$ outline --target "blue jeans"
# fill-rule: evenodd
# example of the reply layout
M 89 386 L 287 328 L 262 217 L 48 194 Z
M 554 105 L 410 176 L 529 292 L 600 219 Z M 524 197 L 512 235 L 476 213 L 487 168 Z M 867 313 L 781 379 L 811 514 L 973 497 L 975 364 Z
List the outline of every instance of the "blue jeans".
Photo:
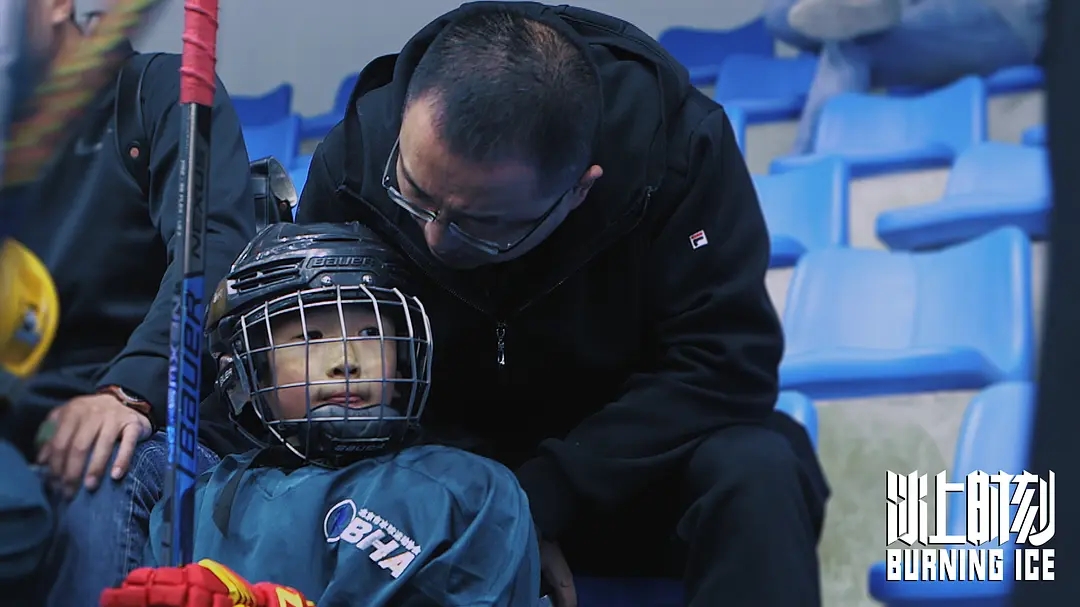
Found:
M 797 0 L 769 0 L 765 14 L 766 23 L 775 37 L 800 49 L 811 50 L 817 45 L 821 46 L 819 65 L 800 121 L 794 153 L 806 153 L 812 150 L 813 134 L 820 111 L 828 99 L 843 92 L 865 92 L 874 87 L 931 87 L 945 84 L 967 74 L 986 75 L 1007 67 L 1030 64 L 1035 60 L 1038 49 L 1030 42 L 1033 28 L 1042 28 L 1040 13 L 1028 5 L 1040 4 L 1033 0 L 1012 0 L 1016 11 L 1011 22 L 984 0 L 905 0 L 901 21 L 897 26 L 884 32 L 848 41 L 822 43 L 808 39 L 789 27 L 786 13 Z
M 41 575 L 39 591 L 47 607 L 97 607 L 102 589 L 119 585 L 129 571 L 142 565 L 147 542 L 150 511 L 162 497 L 168 460 L 165 434 L 159 432 L 138 446 L 127 474 L 119 481 L 104 479 L 98 489 L 92 492 L 81 489 L 70 502 L 55 494 L 50 495 L 55 513 L 54 535 Z M 209 469 L 219 458 L 208 449 L 199 444 L 197 459 L 199 472 Z
M 0 440 L 0 468 L 3 472 L 3 479 L 0 483 L 0 585 L 18 584 L 38 568 L 48 545 L 52 523 L 52 510 L 41 486 L 40 480 L 17 449 L 8 441 Z M 0 595 L 6 594 L 6 589 L 0 587 Z

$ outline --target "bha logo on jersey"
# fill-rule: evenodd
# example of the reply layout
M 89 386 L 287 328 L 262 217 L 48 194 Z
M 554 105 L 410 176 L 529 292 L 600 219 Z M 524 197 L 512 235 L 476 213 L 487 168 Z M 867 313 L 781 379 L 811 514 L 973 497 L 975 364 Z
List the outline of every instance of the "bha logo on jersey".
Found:
M 1045 478 L 1025 471 L 1020 474 L 974 472 L 966 476 L 963 482 L 948 482 L 944 471 L 930 479 L 917 471 L 905 475 L 888 471 L 886 492 L 887 526 L 886 579 L 892 581 L 1002 581 L 1008 578 L 1018 581 L 1049 581 L 1055 578 L 1054 550 L 1043 547 L 1054 537 L 1055 475 L 1051 470 Z M 927 499 L 932 490 L 934 498 L 934 527 L 931 533 Z
M 380 567 L 387 570 L 394 579 L 399 578 L 422 551 L 422 547 L 387 520 L 371 510 L 364 508 L 358 510 L 352 499 L 345 499 L 331 507 L 324 518 L 324 532 L 328 544 L 348 544 L 368 554 L 369 558 Z

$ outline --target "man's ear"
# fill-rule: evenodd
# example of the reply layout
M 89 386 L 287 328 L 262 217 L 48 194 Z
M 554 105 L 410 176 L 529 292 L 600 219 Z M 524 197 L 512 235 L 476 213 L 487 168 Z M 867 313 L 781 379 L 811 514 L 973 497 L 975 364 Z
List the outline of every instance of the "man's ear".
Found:
M 570 200 L 571 209 L 577 208 L 586 198 L 593 185 L 603 174 L 602 168 L 598 165 L 591 165 L 584 173 L 568 195 Z
M 48 0 L 46 1 L 50 24 L 56 26 L 73 19 L 75 12 L 74 0 Z

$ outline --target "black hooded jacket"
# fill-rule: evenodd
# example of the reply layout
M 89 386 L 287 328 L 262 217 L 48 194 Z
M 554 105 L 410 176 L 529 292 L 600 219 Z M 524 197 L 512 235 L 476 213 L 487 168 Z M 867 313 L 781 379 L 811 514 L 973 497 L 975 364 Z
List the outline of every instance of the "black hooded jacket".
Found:
M 653 40 L 626 22 L 587 10 L 538 4 L 477 2 L 444 15 L 419 32 L 400 53 L 375 59 L 360 75 L 347 114 L 317 149 L 299 207 L 298 221 L 362 221 L 399 245 L 428 279 L 421 295 L 431 316 L 435 339 L 435 369 L 424 424 L 465 429 L 485 444 L 488 453 L 516 470 L 542 534 L 557 537 L 583 505 L 611 509 L 661 477 L 679 472 L 695 446 L 711 432 L 734 424 L 761 423 L 771 417 L 777 394 L 777 369 L 783 348 L 782 330 L 763 283 L 769 255 L 768 237 L 751 180 L 723 108 L 689 85 L 687 71 Z M 388 199 L 380 178 L 399 129 L 406 87 L 413 69 L 438 32 L 458 16 L 493 7 L 521 11 L 584 41 L 599 68 L 605 102 L 603 128 L 594 160 L 605 171 L 586 199 L 545 242 L 519 259 L 472 271 L 452 271 L 440 265 L 427 250 L 419 225 Z
M 49 270 L 58 291 L 61 315 L 57 336 L 39 372 L 28 381 L 17 403 L 14 418 L 0 429 L 32 457 L 36 430 L 52 408 L 108 385 L 119 385 L 150 402 L 155 425 L 166 425 L 170 331 L 174 294 L 182 276 L 181 261 L 173 256 L 171 248 L 176 231 L 178 173 L 182 112 L 178 104 L 180 55 L 163 54 L 150 63 L 147 56 L 133 55 L 130 61 L 147 66 L 138 99 L 116 100 L 116 86 L 107 87 L 92 106 L 76 137 L 46 176 L 16 236 L 40 257 Z M 249 183 L 248 159 L 238 117 L 220 79 L 217 83 L 212 114 L 211 164 L 205 249 L 205 281 L 211 291 L 255 231 L 255 208 Z M 125 109 L 134 111 L 135 103 L 141 103 L 148 158 L 148 190 L 145 194 L 126 167 L 117 131 L 117 114 Z M 204 380 L 212 379 L 211 369 L 204 370 Z

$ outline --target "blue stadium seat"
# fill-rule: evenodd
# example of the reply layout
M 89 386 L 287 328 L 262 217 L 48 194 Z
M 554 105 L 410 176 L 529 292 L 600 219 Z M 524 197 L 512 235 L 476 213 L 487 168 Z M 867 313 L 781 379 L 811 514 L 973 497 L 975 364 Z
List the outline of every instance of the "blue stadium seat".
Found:
M 787 347 L 779 370 L 782 390 L 797 390 L 814 399 L 844 398 L 950 390 L 979 389 L 997 382 L 1029 379 L 1032 370 L 1034 335 L 1031 298 L 1030 241 L 1018 228 L 1005 227 L 971 241 L 941 251 L 918 253 L 832 248 L 806 254 L 798 263 L 790 284 L 784 318 Z
M 1025 130 L 1022 134 L 1022 143 L 1031 146 L 1046 146 L 1046 128 L 1044 124 L 1042 125 L 1035 125 Z
M 725 112 L 727 115 L 736 139 L 739 149 L 745 153 L 745 140 L 746 136 L 747 120 L 745 112 L 737 107 L 729 108 L 725 107 Z
M 975 77 L 966 77 L 946 87 L 916 97 L 896 98 L 865 94 L 841 94 L 827 101 L 822 110 L 816 127 L 812 153 L 778 158 L 771 165 L 771 172 L 782 172 L 813 161 L 822 155 L 837 154 L 847 160 L 853 177 L 950 165 L 959 153 L 986 138 L 986 90 L 982 80 Z
M 803 394 L 793 391 L 784 391 L 779 394 L 775 410 L 783 412 L 802 425 L 806 430 L 815 449 L 818 444 L 818 420 L 816 404 L 812 400 Z
M 312 160 L 312 154 L 305 154 L 307 155 L 296 156 L 289 166 L 290 170 L 302 169 L 306 172 L 310 165 Z
M 1044 73 L 1041 67 L 1034 65 L 1027 65 L 1005 68 L 985 77 L 988 95 L 992 96 L 998 95 L 1031 91 L 1041 89 L 1045 83 Z
M 300 140 L 313 139 L 321 139 L 344 117 L 350 96 L 359 76 L 359 72 L 345 76 L 340 83 L 337 90 L 332 108 L 326 113 L 301 118 Z
M 231 97 L 242 126 L 260 126 L 275 123 L 286 118 L 291 112 L 293 93 L 293 87 L 289 84 L 285 83 L 264 94 L 255 96 L 239 96 L 235 95 Z
M 993 474 L 1001 471 L 1016 475 L 1028 468 L 1028 456 L 1035 411 L 1035 389 L 1030 383 L 1014 382 L 995 385 L 978 394 L 967 407 L 961 427 L 950 480 L 955 483 L 968 473 L 981 471 Z M 1012 584 L 1012 560 L 1014 543 L 1011 537 L 1006 545 L 993 547 L 1004 549 L 1005 560 L 1003 567 L 1006 573 L 1004 582 L 980 582 L 976 581 L 946 582 L 887 581 L 885 564 L 881 561 L 871 567 L 868 577 L 869 594 L 876 600 L 891 607 L 957 607 L 962 605 L 1003 607 L 1008 604 L 1008 597 Z M 952 493 L 949 497 L 949 534 L 965 534 L 966 512 L 962 495 Z
M 912 250 L 936 248 L 953 244 L 976 237 L 1006 225 L 1018 226 L 1033 239 L 1045 239 L 1047 232 L 1047 221 L 1051 203 L 1051 188 L 1047 154 L 1043 148 L 988 142 L 974 146 L 959 156 L 949 176 L 944 197 L 935 202 L 885 211 L 876 218 L 876 228 L 879 239 L 894 250 Z
M 297 154 L 299 142 L 298 138 L 300 119 L 297 115 L 291 114 L 276 122 L 257 126 L 245 126 L 242 130 L 249 158 L 253 160 L 271 156 L 275 158 L 286 167 L 292 167 Z
M 983 78 L 986 85 L 988 96 L 993 96 L 1032 91 L 1041 89 L 1045 84 L 1045 77 L 1041 67 L 1034 65 L 1023 65 L 1004 68 Z M 907 86 L 889 88 L 887 93 L 891 96 L 908 96 L 922 94 L 931 89 L 925 87 Z
M 720 68 L 719 79 L 714 92 L 714 99 L 726 107 L 738 107 L 744 111 L 750 124 L 780 121 L 796 118 L 801 112 L 817 66 L 817 59 L 813 57 L 780 58 L 743 54 L 733 54 L 726 58 Z
M 848 172 L 846 164 L 838 158 L 831 157 L 786 173 L 753 177 L 761 207 L 769 230 L 771 247 L 770 267 L 791 267 L 807 252 L 832 247 L 848 247 Z
M 716 84 L 721 65 L 727 56 L 734 53 L 740 53 L 773 56 L 775 51 L 775 43 L 765 26 L 764 19 L 759 18 L 740 27 L 729 30 L 709 30 L 681 27 L 669 28 L 660 34 L 658 41 L 672 55 L 689 70 L 691 83 L 697 86 L 708 86 Z

